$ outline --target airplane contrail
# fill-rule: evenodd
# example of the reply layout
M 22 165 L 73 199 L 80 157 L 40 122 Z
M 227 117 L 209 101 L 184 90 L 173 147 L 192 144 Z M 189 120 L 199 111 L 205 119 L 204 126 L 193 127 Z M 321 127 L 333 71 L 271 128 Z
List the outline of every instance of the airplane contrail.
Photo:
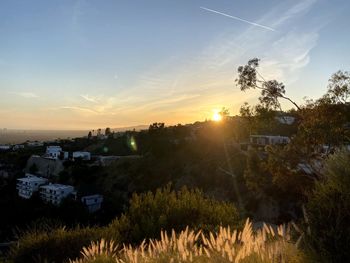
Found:
M 227 14 L 211 9 L 204 7 L 200 7 L 201 9 L 218 14 L 231 18 L 247 23 L 252 25 L 266 29 L 271 31 L 275 31 L 276 30 L 270 27 L 266 26 L 256 23 L 250 21 L 234 16 Z

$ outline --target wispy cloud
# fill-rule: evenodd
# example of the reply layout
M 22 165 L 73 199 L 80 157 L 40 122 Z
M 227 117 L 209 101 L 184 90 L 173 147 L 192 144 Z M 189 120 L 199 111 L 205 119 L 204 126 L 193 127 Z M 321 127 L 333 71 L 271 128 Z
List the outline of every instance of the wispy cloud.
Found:
M 320 27 L 309 29 L 305 27 L 287 26 L 287 22 L 293 23 L 308 12 L 316 0 L 307 0 L 290 5 L 281 4 L 272 8 L 269 12 L 264 14 L 259 18 L 257 23 L 252 24 L 244 31 L 238 34 L 233 30 L 222 32 L 215 41 L 208 42 L 207 47 L 198 51 L 197 55 L 185 59 L 177 58 L 171 58 L 170 63 L 162 62 L 162 66 L 157 65 L 141 76 L 134 86 L 123 94 L 117 94 L 115 102 L 119 101 L 119 95 L 128 96 L 135 95 L 140 89 L 145 96 L 142 100 L 134 98 L 126 104 L 121 103 L 117 106 L 123 106 L 122 111 L 138 118 L 140 110 L 147 115 L 155 116 L 155 111 L 167 121 L 176 116 L 187 116 L 193 120 L 208 117 L 212 109 L 224 106 L 233 107 L 233 113 L 236 113 L 240 105 L 245 101 L 253 102 L 257 95 L 254 91 L 242 94 L 234 85 L 235 70 L 238 66 L 246 63 L 248 59 L 257 56 L 262 59 L 261 70 L 265 77 L 282 81 L 289 85 L 299 79 L 301 69 L 307 66 L 310 61 L 310 52 L 317 44 Z M 263 30 L 259 30 L 255 24 L 265 25 L 273 25 L 276 29 L 275 34 L 267 34 Z M 277 26 L 284 29 L 278 30 Z
M 287 21 L 296 17 L 297 16 L 304 14 L 309 11 L 309 9 L 318 1 L 316 0 L 304 0 L 299 2 L 298 2 L 281 15 L 280 15 L 278 19 L 272 22 L 272 26 L 275 27 L 277 27 L 282 24 L 287 22 Z
M 248 23 L 249 27 L 244 32 L 238 33 L 233 28 L 221 32 L 216 39 L 209 41 L 206 46 L 191 56 L 181 57 L 171 57 L 158 63 L 135 77 L 135 82 L 120 90 L 116 93 L 100 96 L 93 96 L 93 94 L 84 94 L 69 101 L 61 110 L 70 110 L 82 116 L 81 120 L 95 119 L 102 123 L 134 124 L 151 122 L 156 120 L 163 121 L 169 124 L 179 122 L 188 122 L 204 119 L 212 114 L 212 108 L 230 107 L 233 114 L 237 113 L 240 105 L 245 101 L 254 102 L 257 95 L 254 91 L 242 93 L 234 85 L 236 67 L 243 64 L 249 59 L 257 56 L 262 59 L 261 70 L 266 78 L 278 79 L 288 84 L 288 92 L 290 92 L 289 84 L 299 79 L 301 70 L 307 66 L 311 59 L 311 51 L 317 44 L 320 28 L 297 27 L 293 24 L 289 27 L 289 23 L 294 23 L 310 10 L 315 0 L 305 0 L 292 4 L 282 3 L 274 7 L 254 22 Z M 264 25 L 271 25 L 271 29 L 276 30 L 274 34 L 266 34 L 266 31 L 259 29 Z M 82 108 L 82 97 L 87 103 Z M 301 91 L 296 89 L 296 93 Z
M 83 99 L 89 102 L 96 103 L 98 103 L 99 99 L 96 97 L 91 96 L 87 94 L 83 95 L 80 95 Z
M 267 26 L 250 21 L 240 18 L 236 16 L 231 15 L 221 12 L 208 8 L 204 7 L 200 7 L 201 9 L 214 13 L 227 17 L 249 24 L 255 26 L 272 31 L 274 31 L 276 30 L 272 28 Z
M 10 92 L 10 94 L 12 94 L 26 98 L 37 98 L 40 97 L 36 94 L 31 92 Z
M 77 111 L 79 112 L 83 112 L 91 114 L 91 113 L 95 114 L 99 113 L 94 110 L 89 108 L 80 107 L 76 106 L 61 106 L 63 107 L 59 107 L 58 109 L 69 110 Z

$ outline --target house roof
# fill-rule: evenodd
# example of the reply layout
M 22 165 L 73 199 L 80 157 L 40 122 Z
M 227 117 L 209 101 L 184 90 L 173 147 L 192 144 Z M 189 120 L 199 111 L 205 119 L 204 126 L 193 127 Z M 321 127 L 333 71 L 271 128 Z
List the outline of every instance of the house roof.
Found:
M 96 199 L 100 199 L 104 197 L 103 196 L 98 194 L 94 194 L 96 195 L 90 195 L 81 197 L 82 200 Z
M 56 184 L 48 184 L 50 185 L 41 186 L 41 188 L 53 190 L 61 190 L 71 188 L 72 188 L 74 187 L 70 185 Z
M 35 176 L 30 174 L 26 174 L 26 177 L 17 179 L 18 181 L 27 182 L 44 182 L 48 181 L 47 179 L 40 177 Z

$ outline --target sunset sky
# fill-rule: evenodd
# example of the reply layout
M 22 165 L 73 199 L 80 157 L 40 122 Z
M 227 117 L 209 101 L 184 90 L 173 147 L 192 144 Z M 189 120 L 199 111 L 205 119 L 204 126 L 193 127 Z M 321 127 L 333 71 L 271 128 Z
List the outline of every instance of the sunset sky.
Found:
M 187 123 L 210 118 L 214 110 L 224 106 L 230 109 L 231 114 L 237 114 L 242 102 L 256 103 L 258 92 L 241 93 L 234 83 L 237 67 L 253 57 L 262 58 L 261 71 L 266 78 L 275 78 L 285 83 L 288 95 L 301 103 L 304 97 L 317 98 L 326 91 L 328 78 L 339 69 L 350 70 L 350 16 L 350 0 L 293 0 L 289 1 L 273 0 L 264 1 L 228 0 L 203 1 L 191 0 L 145 0 L 141 1 L 95 0 L 31 0 L 1 0 L 0 5 L 0 128 L 27 129 L 91 129 L 101 127 L 118 127 L 161 122 L 168 124 Z M 284 104 L 286 110 L 290 104 Z

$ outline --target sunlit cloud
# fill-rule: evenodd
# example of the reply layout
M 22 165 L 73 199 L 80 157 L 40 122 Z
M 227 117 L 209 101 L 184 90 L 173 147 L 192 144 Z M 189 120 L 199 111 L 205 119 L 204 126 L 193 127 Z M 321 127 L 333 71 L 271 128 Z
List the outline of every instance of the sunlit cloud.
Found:
M 76 106 L 61 106 L 63 107 L 59 107 L 58 109 L 65 110 L 69 110 L 81 112 L 86 113 L 93 114 L 97 114 L 99 113 L 94 110 L 89 108 L 80 107 Z

